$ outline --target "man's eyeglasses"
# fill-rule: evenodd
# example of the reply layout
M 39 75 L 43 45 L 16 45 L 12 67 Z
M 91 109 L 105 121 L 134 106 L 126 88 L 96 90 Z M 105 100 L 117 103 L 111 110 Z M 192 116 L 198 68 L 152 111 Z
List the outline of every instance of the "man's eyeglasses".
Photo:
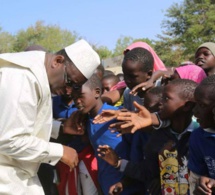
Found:
M 65 64 L 64 77 L 64 81 L 67 86 L 71 87 L 75 90 L 79 90 L 81 87 L 81 85 L 77 84 L 72 82 L 68 76 L 66 69 L 66 65 Z

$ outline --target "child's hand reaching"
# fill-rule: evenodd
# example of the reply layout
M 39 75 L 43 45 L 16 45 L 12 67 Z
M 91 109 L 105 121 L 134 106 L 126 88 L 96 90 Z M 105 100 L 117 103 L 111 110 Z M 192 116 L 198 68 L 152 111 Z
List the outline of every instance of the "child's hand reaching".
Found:
M 123 186 L 121 182 L 119 182 L 115 184 L 110 187 L 109 191 L 109 195 L 116 195 L 120 194 L 123 190 Z
M 154 86 L 154 84 L 153 79 L 152 81 L 151 79 L 147 81 L 139 84 L 140 85 L 136 85 L 130 92 L 130 94 L 134 95 L 135 97 L 138 93 L 138 91 L 143 90 L 141 91 L 145 91 L 150 88 Z
M 117 120 L 122 121 L 120 122 L 114 123 L 110 125 L 111 132 L 117 132 L 121 133 L 116 136 L 119 136 L 126 133 L 134 133 L 139 129 L 152 125 L 152 119 L 151 114 L 147 109 L 136 102 L 134 102 L 134 106 L 135 106 L 137 110 L 138 111 L 134 113 L 132 112 L 120 112 L 117 117 Z
M 215 181 L 214 179 L 203 176 L 202 175 L 199 179 L 199 183 L 194 191 L 194 194 L 197 195 L 212 195 L 213 192 L 214 194 L 215 190 Z
M 123 109 L 119 110 L 103 110 L 101 114 L 99 114 L 94 118 L 93 123 L 98 124 L 104 123 L 117 118 L 117 117 L 120 112 L 124 112 L 128 110 L 126 109 Z
M 115 151 L 109 146 L 107 145 L 99 145 L 98 150 L 97 148 L 98 156 L 101 158 L 107 162 L 107 163 L 116 168 L 119 166 L 119 158 Z

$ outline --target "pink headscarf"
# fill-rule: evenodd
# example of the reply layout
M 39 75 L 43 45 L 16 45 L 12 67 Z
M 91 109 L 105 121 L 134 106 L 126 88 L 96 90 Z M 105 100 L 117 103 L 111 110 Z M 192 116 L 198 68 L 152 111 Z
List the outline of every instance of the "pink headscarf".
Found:
M 152 48 L 147 43 L 143 42 L 136 42 L 134 43 L 133 43 L 127 47 L 124 51 L 124 55 L 126 52 L 127 51 L 129 51 L 135 48 L 140 47 L 148 50 L 152 55 L 154 59 L 154 70 L 152 71 L 162 70 L 166 70 L 166 68 L 162 61 L 161 60 Z
M 179 75 L 181 79 L 189 79 L 195 81 L 196 83 L 200 83 L 203 79 L 207 77 L 207 76 L 203 69 L 200 67 L 196 65 L 187 65 L 183 66 L 180 66 L 176 68 L 175 69 Z

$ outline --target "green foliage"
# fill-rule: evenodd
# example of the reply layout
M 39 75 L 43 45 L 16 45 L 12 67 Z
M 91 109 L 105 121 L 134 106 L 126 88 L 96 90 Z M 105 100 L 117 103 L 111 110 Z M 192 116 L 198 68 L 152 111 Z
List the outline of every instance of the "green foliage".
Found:
M 139 42 L 140 41 L 145 42 L 152 46 L 153 46 L 153 41 L 147 38 L 143 38 L 135 39 L 129 36 L 121 36 L 117 41 L 113 54 L 113 57 L 117 56 L 122 55 L 124 50 L 130 45 L 135 42 Z
M 106 46 L 102 46 L 96 47 L 98 46 L 93 45 L 93 47 L 95 50 L 99 55 L 101 59 L 110 58 L 112 55 L 112 51 L 110 51 Z
M 117 40 L 117 42 L 115 46 L 114 52 L 113 53 L 113 57 L 117 56 L 122 55 L 122 54 L 126 47 L 130 45 L 133 41 L 134 39 L 132 37 L 122 36 Z
M 14 45 L 14 51 L 22 51 L 27 47 L 30 45 L 34 45 L 34 44 L 43 46 L 45 48 L 49 51 L 51 52 L 55 52 L 63 48 L 68 45 L 73 43 L 79 39 L 78 34 L 75 32 L 71 32 L 67 30 L 63 30 L 57 25 L 47 25 L 46 27 L 42 21 L 38 21 L 34 26 L 30 26 L 29 28 L 25 30 L 21 30 L 17 33 L 16 38 Z
M 171 53 L 172 58 L 175 54 L 175 59 L 178 63 L 182 58 L 185 60 L 192 60 L 197 47 L 202 43 L 210 41 L 215 42 L 215 13 L 214 15 L 215 7 L 215 0 L 184 0 L 184 2 L 180 4 L 176 3 L 171 6 L 167 11 L 166 17 L 169 18 L 163 22 L 162 27 L 167 31 L 164 31 L 164 35 L 159 37 L 161 42 L 165 45 L 168 43 L 171 49 L 170 53 Z M 160 55 L 165 59 L 165 54 Z M 168 48 L 163 47 L 168 51 L 169 53 Z
M 13 52 L 13 48 L 14 38 L 10 33 L 6 32 L 3 31 L 1 27 L 0 28 L 0 44 L 1 42 L 0 47 L 0 53 L 2 53 Z

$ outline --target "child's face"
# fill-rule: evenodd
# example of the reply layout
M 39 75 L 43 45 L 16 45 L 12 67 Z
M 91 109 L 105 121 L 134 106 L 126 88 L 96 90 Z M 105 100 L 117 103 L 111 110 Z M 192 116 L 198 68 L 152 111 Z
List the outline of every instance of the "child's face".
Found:
M 200 84 L 195 91 L 194 95 L 196 103 L 196 105 L 193 111 L 194 111 L 194 115 L 202 128 L 213 128 L 215 127 L 215 123 L 213 109 L 215 105 L 215 103 L 210 97 L 211 91 L 210 93 L 209 87 L 202 87 Z
M 207 72 L 212 69 L 215 68 L 215 58 L 213 54 L 212 54 L 210 50 L 204 47 L 200 48 L 196 53 L 195 58 L 195 64 L 201 67 L 206 71 L 204 72 Z
M 113 79 L 103 79 L 102 81 L 102 85 L 103 93 L 105 93 L 109 91 L 110 91 L 111 88 L 116 84 Z
M 153 94 L 149 92 L 150 93 L 146 93 L 144 99 L 144 105 L 151 113 L 159 111 L 159 106 L 161 101 L 161 97 L 157 95 Z
M 76 106 L 82 113 L 86 114 L 88 113 L 95 107 L 96 103 L 96 91 L 91 89 L 87 85 L 83 85 L 81 89 L 79 90 L 75 90 L 73 91 L 74 97 L 74 101 Z
M 140 63 L 142 62 L 135 62 L 131 60 L 127 60 L 122 63 L 122 68 L 124 75 L 124 79 L 129 89 L 134 89 L 132 88 L 139 84 L 143 82 L 145 82 L 150 78 L 147 72 L 143 72 L 141 69 L 142 64 Z M 139 93 L 142 92 L 144 91 L 139 91 Z
M 171 119 L 178 116 L 178 114 L 181 114 L 181 110 L 185 104 L 186 102 L 186 101 L 182 99 L 179 95 L 180 88 L 178 86 L 172 85 L 171 83 L 169 84 L 168 84 L 164 87 L 162 99 L 161 104 L 159 108 L 160 108 L 159 114 L 160 118 L 164 120 L 165 119 Z

